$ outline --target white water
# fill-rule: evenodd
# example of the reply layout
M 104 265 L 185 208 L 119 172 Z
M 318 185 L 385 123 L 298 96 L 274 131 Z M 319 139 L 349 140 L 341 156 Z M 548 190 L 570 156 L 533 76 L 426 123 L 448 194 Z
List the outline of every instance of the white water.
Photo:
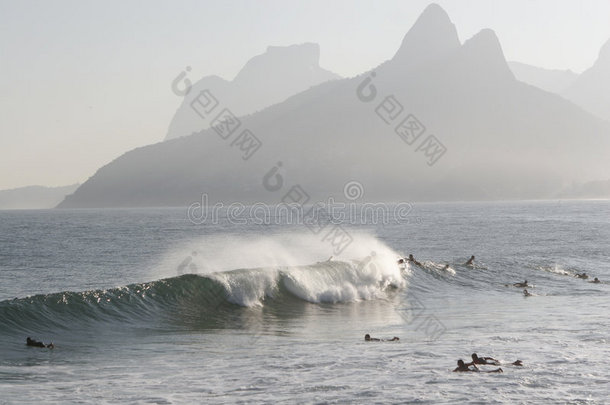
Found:
M 274 298 L 280 287 L 284 287 L 295 296 L 302 300 L 314 303 L 352 302 L 386 297 L 389 288 L 402 289 L 406 287 L 405 271 L 401 271 L 396 262 L 400 255 L 375 237 L 364 233 L 353 234 L 353 241 L 347 249 L 338 256 L 319 262 L 329 252 L 328 244 L 309 233 L 290 233 L 271 237 L 222 237 L 212 236 L 200 239 L 176 250 L 166 257 L 162 269 L 177 269 L 184 261 L 183 256 L 187 254 L 189 264 L 184 272 L 208 275 L 223 284 L 229 294 L 229 301 L 242 306 L 261 306 L 266 298 Z M 165 273 L 166 277 L 176 275 Z

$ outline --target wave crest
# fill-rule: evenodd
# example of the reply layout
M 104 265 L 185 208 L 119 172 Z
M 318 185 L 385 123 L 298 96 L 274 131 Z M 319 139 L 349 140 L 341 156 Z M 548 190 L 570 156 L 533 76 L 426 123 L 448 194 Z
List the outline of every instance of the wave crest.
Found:
M 389 290 L 405 288 L 407 284 L 394 260 L 371 255 L 362 260 L 346 262 L 340 261 L 328 261 L 306 266 L 271 268 L 241 269 L 202 275 L 189 274 L 145 283 L 140 283 L 111 289 L 47 294 L 0 302 L 0 322 L 8 329 L 23 332 L 44 329 L 72 329 L 76 326 L 118 321 L 122 323 L 152 325 L 156 323 L 178 323 L 188 326 L 194 319 L 210 321 L 224 317 L 239 307 L 254 307 L 266 305 L 282 305 L 293 299 L 314 303 L 336 303 L 383 298 Z

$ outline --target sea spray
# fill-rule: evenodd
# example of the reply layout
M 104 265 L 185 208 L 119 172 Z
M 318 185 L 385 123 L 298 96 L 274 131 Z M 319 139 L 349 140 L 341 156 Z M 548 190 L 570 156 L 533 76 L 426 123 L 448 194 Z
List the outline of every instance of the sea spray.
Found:
M 331 256 L 329 246 L 317 235 L 307 232 L 292 232 L 262 237 L 235 235 L 204 237 L 188 243 L 168 253 L 160 266 L 156 269 L 157 275 L 170 276 L 176 274 L 192 273 L 209 276 L 225 287 L 229 301 L 242 306 L 260 306 L 265 299 L 276 297 L 279 288 L 284 288 L 299 299 L 311 302 L 337 302 L 373 299 L 383 296 L 385 289 L 389 286 L 401 288 L 406 284 L 397 265 L 399 254 L 373 236 L 362 232 L 352 233 L 353 243 L 338 257 Z
M 384 268 L 393 269 L 400 255 L 374 236 L 369 234 L 349 230 L 354 241 L 338 256 L 334 256 L 327 240 L 323 241 L 321 235 L 315 235 L 310 232 L 288 232 L 265 236 L 227 234 L 202 237 L 182 244 L 169 250 L 151 275 L 153 279 L 167 278 L 187 273 L 204 275 L 238 269 L 271 268 L 276 269 L 287 267 L 302 266 L 325 261 L 333 256 L 333 260 L 345 261 L 362 260 L 374 253 L 375 263 Z

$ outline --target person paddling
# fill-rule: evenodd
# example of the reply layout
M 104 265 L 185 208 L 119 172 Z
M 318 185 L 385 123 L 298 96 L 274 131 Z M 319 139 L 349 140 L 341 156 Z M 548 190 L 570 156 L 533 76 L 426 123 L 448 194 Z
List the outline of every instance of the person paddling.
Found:
M 54 348 L 54 346 L 52 342 L 47 345 L 46 345 L 42 342 L 34 340 L 29 337 L 27 337 L 26 340 L 26 345 L 31 347 L 50 348 Z
M 420 266 L 421 266 L 421 263 L 416 260 L 412 254 L 409 254 L 408 261 L 415 264 L 415 265 Z
M 373 338 L 368 334 L 366 334 L 364 338 L 365 341 L 370 342 L 390 341 L 397 341 L 400 339 L 397 337 L 396 336 L 391 339 L 385 340 L 386 339 Z
M 499 368 L 494 370 L 486 371 L 482 371 L 477 367 L 473 364 L 469 365 L 465 363 L 461 358 L 457 362 L 458 367 L 457 367 L 452 371 L 455 372 L 476 372 L 497 373 L 501 373 L 503 372 L 502 368 Z M 470 368 L 472 365 L 472 369 Z

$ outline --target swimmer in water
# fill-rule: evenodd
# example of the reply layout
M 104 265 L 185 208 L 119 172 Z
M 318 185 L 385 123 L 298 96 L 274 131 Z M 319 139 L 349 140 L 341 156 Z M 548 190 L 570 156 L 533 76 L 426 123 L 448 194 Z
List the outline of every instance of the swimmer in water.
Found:
M 368 334 L 366 334 L 364 338 L 364 340 L 368 342 L 373 341 L 375 342 L 386 341 L 385 339 L 373 338 Z M 397 337 L 393 337 L 392 339 L 388 339 L 387 341 L 397 341 L 400 339 Z
M 526 290 L 528 289 L 524 289 L 523 292 L 524 296 L 531 296 L 533 295 Z
M 464 264 L 467 266 L 473 266 L 474 264 L 475 257 L 473 254 L 470 259 Z
M 523 366 L 522 361 L 520 360 L 516 360 L 515 362 L 511 363 L 512 365 L 517 366 Z
M 524 288 L 525 287 L 530 287 L 530 284 L 529 286 L 527 280 L 526 280 L 522 283 L 514 283 L 513 286 L 516 287 Z
M 593 281 L 590 281 L 590 283 L 601 283 L 601 282 L 596 276 Z
M 414 255 L 410 254 L 409 255 L 408 261 L 414 263 L 416 265 L 421 266 L 421 263 L 416 260 L 413 256 Z
M 582 279 L 587 279 L 590 277 L 585 273 L 584 272 L 581 274 L 576 274 L 575 277 Z
M 449 270 L 450 267 L 449 264 L 446 264 L 443 268 L 442 270 L 446 271 Z
M 405 262 L 404 258 L 400 258 L 397 262 L 400 266 L 401 265 L 405 263 Z
M 381 341 L 380 339 L 376 338 L 370 338 L 372 337 L 368 334 L 365 334 L 364 340 L 368 342 L 373 341 Z

